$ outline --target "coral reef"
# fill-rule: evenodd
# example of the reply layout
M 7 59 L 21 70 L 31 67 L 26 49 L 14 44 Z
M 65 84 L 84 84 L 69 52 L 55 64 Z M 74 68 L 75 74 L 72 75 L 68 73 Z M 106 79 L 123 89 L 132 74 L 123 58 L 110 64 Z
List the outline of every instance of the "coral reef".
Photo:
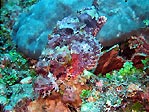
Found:
M 45 32 L 48 34 L 47 44 L 38 60 L 23 57 L 17 50 L 10 37 L 10 33 L 12 30 L 12 26 L 17 15 L 23 11 L 29 11 L 30 14 L 21 17 L 15 27 L 18 34 L 24 34 L 23 32 L 24 28 L 20 29 L 22 17 L 24 20 L 23 25 L 28 17 L 40 17 L 36 14 L 41 11 L 45 16 L 44 20 L 47 21 L 47 17 L 43 10 L 50 5 L 48 4 L 39 11 L 39 10 L 34 9 L 46 0 L 42 0 L 30 9 L 31 5 L 37 2 L 37 0 L 15 1 L 7 1 L 2 3 L 2 28 L 0 42 L 0 111 L 5 112 L 110 112 L 116 111 L 119 112 L 149 112 L 149 40 L 149 36 L 148 19 L 143 17 L 143 24 L 146 26 L 137 30 L 140 26 L 140 21 L 142 18 L 137 18 L 146 11 L 147 14 L 149 9 L 146 9 L 146 3 L 142 8 L 143 0 L 142 4 L 135 4 L 137 0 L 131 1 L 111 1 L 105 3 L 104 1 L 94 0 L 93 4 L 94 6 L 81 9 L 77 11 L 77 13 L 64 18 L 56 23 L 53 22 L 54 27 L 52 33 Z M 105 31 L 112 39 L 110 43 L 106 40 L 106 44 L 111 45 L 112 41 L 116 45 L 105 47 L 102 40 L 101 43 L 97 40 L 98 32 L 102 31 L 102 29 L 107 20 L 105 16 L 98 16 L 103 13 L 104 11 L 108 18 L 119 17 L 121 14 L 115 12 L 121 12 L 127 17 L 118 19 L 111 27 L 110 31 Z M 116 34 L 114 25 L 120 22 L 119 29 L 125 23 L 123 21 L 132 23 L 132 27 L 130 24 L 124 26 L 124 32 L 119 33 L 126 33 L 121 37 L 125 38 L 112 38 Z M 39 25 L 42 24 L 47 25 L 43 21 L 39 21 L 35 18 L 32 18 L 28 21 L 32 22 L 38 21 L 35 23 L 38 27 L 36 31 L 31 33 L 43 34 L 38 29 L 40 29 Z M 70 6 L 75 6 L 77 10 L 81 6 L 74 4 L 77 0 L 71 0 L 67 4 L 67 0 L 63 0 L 67 7 L 63 7 L 66 9 Z M 118 5 L 128 5 L 124 11 L 121 10 Z M 127 16 L 132 13 L 135 12 L 133 17 Z M 20 10 L 14 8 L 15 6 L 19 6 Z M 60 0 L 53 2 L 56 3 L 62 1 Z M 143 9 L 144 12 L 140 11 L 137 9 Z M 108 6 L 104 9 L 102 5 Z M 134 11 L 130 12 L 133 6 Z M 9 21 L 8 17 L 12 17 L 10 21 Z M 30 29 L 31 26 L 27 27 L 29 24 L 25 26 Z M 32 43 L 33 39 L 28 41 Z M 33 14 L 35 10 L 38 12 Z M 39 20 L 43 20 L 42 16 Z M 110 35 L 111 31 L 114 35 Z M 46 2 L 51 4 L 51 1 Z M 132 21 L 131 22 L 132 18 L 136 20 Z M 139 24 L 134 23 L 139 21 Z M 117 3 L 115 4 L 110 4 L 108 3 Z M 83 1 L 78 4 L 84 3 Z M 132 31 L 127 33 L 128 30 Z M 126 4 L 120 4 L 124 2 Z M 59 4 L 58 7 L 63 4 Z M 106 10 L 108 8 L 108 13 Z M 113 19 L 108 21 L 113 21 Z M 47 30 L 49 30 L 49 26 Z
M 27 97 L 31 99 L 33 98 L 32 90 L 31 79 L 28 83 L 27 81 L 20 84 L 22 80 L 28 77 L 33 78 L 35 75 L 35 71 L 29 66 L 28 59 L 24 58 L 21 54 L 16 51 L 16 48 L 11 39 L 11 34 L 14 23 L 17 19 L 17 16 L 22 12 L 28 10 L 28 9 L 32 4 L 30 0 L 30 5 L 27 0 L 26 3 L 27 4 L 20 4 L 21 3 L 25 3 L 21 1 L 23 0 L 5 0 L 2 5 L 3 5 L 0 10 L 1 12 L 1 16 L 0 20 L 1 24 L 0 39 L 0 111 L 3 112 L 12 111 L 18 102 L 22 99 Z M 29 6 L 27 7 L 26 5 L 27 5 Z M 35 0 L 34 3 L 36 2 Z

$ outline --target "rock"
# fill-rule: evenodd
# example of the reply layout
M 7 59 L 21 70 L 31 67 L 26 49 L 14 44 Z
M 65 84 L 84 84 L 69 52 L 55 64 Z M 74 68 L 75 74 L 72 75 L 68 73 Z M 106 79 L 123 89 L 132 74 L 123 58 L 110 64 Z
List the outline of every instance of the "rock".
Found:
M 107 0 L 109 1 L 101 0 L 94 0 L 94 4 L 98 11 L 100 17 L 101 15 L 107 17 L 107 21 L 105 25 L 102 28 L 97 37 L 99 39 L 103 46 L 109 46 L 114 45 L 121 37 L 124 40 L 125 37 L 123 35 L 132 31 L 146 26 L 145 25 L 143 22 L 143 20 L 149 19 L 149 2 L 146 0 L 128 0 L 126 3 L 125 0 Z M 114 42 L 113 39 L 115 40 Z M 114 39 L 119 39 L 117 40 Z
M 40 56 L 41 52 L 44 48 L 47 43 L 48 38 L 48 34 L 49 34 L 56 24 L 57 20 L 60 20 L 66 16 L 73 14 L 78 10 L 91 5 L 92 1 L 93 0 L 87 0 L 89 1 L 83 0 L 80 1 L 82 2 L 78 2 L 81 0 L 69 0 L 69 2 L 66 0 L 40 0 L 37 4 L 33 5 L 29 11 L 29 12 L 21 14 L 14 26 L 13 29 L 12 36 L 13 40 L 16 44 L 18 46 L 18 50 L 22 52 L 24 54 L 32 58 L 38 59 L 37 58 Z

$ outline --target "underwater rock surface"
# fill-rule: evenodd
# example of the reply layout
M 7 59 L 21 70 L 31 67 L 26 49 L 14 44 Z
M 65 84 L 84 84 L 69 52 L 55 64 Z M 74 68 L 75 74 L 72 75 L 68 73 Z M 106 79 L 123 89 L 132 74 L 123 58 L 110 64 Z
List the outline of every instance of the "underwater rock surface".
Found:
M 115 43 L 113 42 L 109 42 L 116 38 L 120 38 L 126 33 L 128 33 L 134 30 L 136 30 L 145 26 L 142 20 L 149 19 L 149 1 L 145 0 L 128 0 L 126 3 L 125 0 L 109 0 L 108 2 L 105 0 L 95 0 L 96 2 L 95 7 L 97 8 L 99 16 L 105 16 L 107 17 L 107 21 L 105 25 L 102 28 L 97 37 L 104 46 L 109 46 Z
M 12 35 L 14 41 L 18 47 L 18 50 L 25 54 L 26 55 L 32 58 L 38 58 L 46 44 L 48 40 L 48 35 L 51 31 L 55 25 L 57 21 L 62 19 L 67 16 L 72 14 L 78 10 L 91 5 L 93 0 L 87 0 L 89 1 L 83 0 L 80 1 L 82 2 L 78 2 L 81 0 L 68 0 L 70 1 L 64 0 L 40 0 L 38 3 L 32 6 L 29 12 L 21 14 L 18 20 L 14 26 Z

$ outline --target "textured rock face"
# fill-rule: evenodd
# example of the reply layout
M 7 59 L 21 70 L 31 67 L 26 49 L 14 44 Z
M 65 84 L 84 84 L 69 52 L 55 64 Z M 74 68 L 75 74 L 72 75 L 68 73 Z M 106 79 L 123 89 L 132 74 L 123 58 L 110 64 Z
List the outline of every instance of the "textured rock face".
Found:
M 107 17 L 107 21 L 105 25 L 102 28 L 97 37 L 104 46 L 108 46 L 112 44 L 113 44 L 111 40 L 112 40 L 115 38 L 121 38 L 122 35 L 129 32 L 133 30 L 137 30 L 137 29 L 145 26 L 142 20 L 149 19 L 149 1 L 145 0 L 128 0 L 126 3 L 125 0 L 109 0 L 108 2 L 105 0 L 94 0 L 98 2 L 94 3 L 96 7 L 98 10 L 99 15 L 105 16 Z M 111 41 L 111 43 L 109 42 L 106 41 Z
M 14 26 L 12 36 L 14 41 L 17 45 L 18 46 L 18 50 L 22 52 L 26 55 L 33 58 L 38 58 L 46 44 L 48 39 L 48 35 L 51 31 L 55 25 L 57 21 L 62 19 L 67 16 L 72 14 L 78 10 L 88 6 L 91 6 L 92 2 L 92 0 L 88 0 L 86 3 L 86 0 L 69 0 L 69 2 L 66 0 L 40 0 L 38 3 L 32 6 L 29 12 L 20 15 L 20 16 L 18 20 Z

